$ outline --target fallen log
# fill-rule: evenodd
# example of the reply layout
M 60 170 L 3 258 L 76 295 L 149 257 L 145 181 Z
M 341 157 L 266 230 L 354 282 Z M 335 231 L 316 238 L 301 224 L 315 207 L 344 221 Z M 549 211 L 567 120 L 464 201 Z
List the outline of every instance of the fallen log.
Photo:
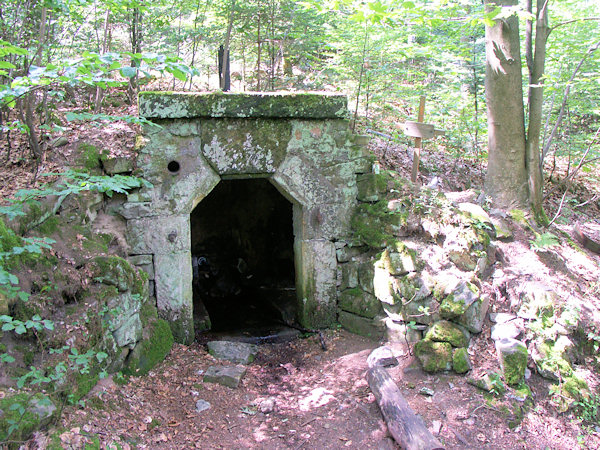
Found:
M 402 395 L 397 386 L 381 364 L 373 363 L 367 372 L 367 379 L 369 386 L 375 397 L 382 413 L 390 433 L 402 449 L 413 450 L 443 450 L 444 448 L 436 438 L 429 431 L 421 418 L 414 413 Z
M 573 228 L 574 234 L 578 242 L 585 248 L 597 254 L 600 254 L 600 243 L 593 240 L 584 232 L 578 223 L 576 223 Z

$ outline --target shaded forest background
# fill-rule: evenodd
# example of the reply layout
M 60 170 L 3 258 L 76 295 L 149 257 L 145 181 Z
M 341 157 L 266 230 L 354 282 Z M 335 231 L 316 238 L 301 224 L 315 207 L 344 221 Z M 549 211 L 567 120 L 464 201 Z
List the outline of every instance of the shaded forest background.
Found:
M 374 130 L 410 144 L 402 132 L 402 121 L 416 119 L 420 96 L 427 96 L 426 121 L 446 130 L 446 137 L 434 145 L 448 154 L 481 162 L 486 161 L 487 135 L 484 87 L 485 65 L 485 24 L 502 17 L 496 12 L 485 12 L 481 2 L 439 0 L 423 2 L 356 2 L 348 0 L 328 2 L 205 0 L 188 1 L 88 0 L 6 1 L 0 8 L 0 136 L 7 160 L 28 159 L 38 164 L 69 121 L 84 120 L 115 120 L 106 110 L 124 103 L 135 104 L 138 89 L 167 90 L 218 90 L 217 50 L 221 45 L 230 50 L 232 91 L 330 90 L 348 93 L 357 128 Z M 558 165 L 564 178 L 583 162 L 579 170 L 595 178 L 598 156 L 600 53 L 596 51 L 600 37 L 594 1 L 549 1 L 550 26 L 561 25 L 549 38 L 543 82 L 545 87 L 541 143 L 547 178 L 554 179 Z M 530 1 L 514 7 L 521 20 L 522 42 L 527 24 Z M 13 151 L 16 136 L 26 137 L 29 152 Z M 71 106 L 68 114 L 60 111 L 59 104 Z M 138 121 L 134 113 L 126 121 Z

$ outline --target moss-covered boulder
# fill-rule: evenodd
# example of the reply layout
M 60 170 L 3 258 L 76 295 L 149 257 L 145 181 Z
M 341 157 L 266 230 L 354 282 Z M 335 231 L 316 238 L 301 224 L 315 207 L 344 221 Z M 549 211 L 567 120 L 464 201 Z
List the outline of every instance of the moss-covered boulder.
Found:
M 116 287 L 120 292 L 131 291 L 135 294 L 140 294 L 141 287 L 137 285 L 142 282 L 138 278 L 138 274 L 134 267 L 126 260 L 117 256 L 99 256 L 94 258 L 91 265 L 94 281 Z
M 461 327 L 449 321 L 441 320 L 432 324 L 425 334 L 425 339 L 427 340 L 439 342 L 446 342 L 457 348 L 469 346 L 468 345 L 470 337 L 468 331 Z
M 353 314 L 346 311 L 340 310 L 338 314 L 338 320 L 341 325 L 350 332 L 376 340 L 380 339 L 383 337 L 385 330 L 385 326 L 383 321 L 383 317 L 377 316 L 371 319 Z
M 170 351 L 174 342 L 173 334 L 169 325 L 165 320 L 160 319 L 156 319 L 144 330 L 145 338 L 139 342 L 130 354 L 127 360 L 127 365 L 125 373 L 135 375 L 145 375 L 157 364 L 162 361 Z
M 518 312 L 518 316 L 527 319 L 533 320 L 545 317 L 552 317 L 554 314 L 554 307 L 557 303 L 559 298 L 557 293 L 544 284 L 535 282 L 529 282 L 522 287 L 521 296 L 522 305 Z
M 479 258 L 486 257 L 486 250 L 490 241 L 488 234 L 474 226 L 464 226 L 450 229 L 444 242 L 443 247 L 448 257 L 460 270 L 467 271 L 471 271 L 475 270 Z
M 398 276 L 417 271 L 422 265 L 419 261 L 415 250 L 408 247 L 404 243 L 396 242 L 382 254 L 382 259 L 385 263 L 385 267 L 391 275 Z
M 525 371 L 527 366 L 528 354 L 527 347 L 520 341 L 513 339 L 506 338 L 495 342 L 498 358 L 503 374 L 505 380 L 508 385 L 518 385 L 524 378 Z
M 394 242 L 394 237 L 385 231 L 389 224 L 393 221 L 394 215 L 390 213 L 386 201 L 378 201 L 377 203 L 371 204 L 360 204 L 356 209 L 351 219 L 351 228 L 356 239 L 363 244 L 372 248 L 381 249 Z
M 478 388 L 486 391 L 496 395 L 502 395 L 506 392 L 506 388 L 504 384 L 501 379 L 500 375 L 494 372 L 486 373 L 482 378 L 473 378 L 469 377 L 466 382 Z
M 442 301 L 440 305 L 440 314 L 442 318 L 449 319 L 455 319 L 464 315 L 473 303 L 479 300 L 480 292 L 477 286 L 472 283 L 464 281 L 460 281 Z
M 452 361 L 452 368 L 456 373 L 463 374 L 468 372 L 472 367 L 472 365 L 466 348 L 457 348 L 453 350 Z
M 415 345 L 415 354 L 422 366 L 424 371 L 429 372 L 447 371 L 452 369 L 453 356 L 452 347 L 448 342 L 436 342 L 428 340 L 422 340 Z
M 573 370 L 568 353 L 570 346 L 566 345 L 566 341 L 570 342 L 567 337 L 562 336 L 557 341 L 536 341 L 531 345 L 532 351 L 532 356 L 539 374 L 545 378 L 556 381 L 567 378 L 573 375 Z
M 362 202 L 369 202 L 373 203 L 378 201 L 380 199 L 381 195 L 385 193 L 387 187 L 387 183 L 384 177 L 379 174 L 371 173 L 357 175 L 357 199 Z
M 381 312 L 381 304 L 375 296 L 369 293 L 363 291 L 359 288 L 347 289 L 340 294 L 338 305 L 340 309 L 360 316 L 372 319 Z

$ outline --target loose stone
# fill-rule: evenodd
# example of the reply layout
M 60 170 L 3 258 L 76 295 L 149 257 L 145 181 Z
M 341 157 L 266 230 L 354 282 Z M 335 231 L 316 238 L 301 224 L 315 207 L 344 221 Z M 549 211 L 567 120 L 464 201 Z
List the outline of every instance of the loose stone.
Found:
M 246 372 L 246 368 L 241 366 L 210 366 L 207 370 L 203 378 L 203 382 L 216 383 L 232 388 L 237 388 L 241 380 Z
M 198 412 L 202 412 L 211 408 L 211 404 L 208 402 L 204 400 L 201 399 L 196 402 L 196 411 Z
M 207 344 L 209 353 L 217 358 L 229 361 L 238 364 L 250 364 L 254 359 L 258 351 L 258 347 L 256 345 L 239 342 L 221 341 L 212 341 Z

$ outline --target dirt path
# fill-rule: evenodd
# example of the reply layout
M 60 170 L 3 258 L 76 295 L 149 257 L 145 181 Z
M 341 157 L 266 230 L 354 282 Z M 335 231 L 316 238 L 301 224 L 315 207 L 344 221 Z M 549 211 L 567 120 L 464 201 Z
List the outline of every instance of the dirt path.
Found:
M 365 379 L 367 355 L 378 343 L 341 331 L 332 331 L 327 334 L 328 350 L 323 353 L 317 338 L 313 337 L 283 344 L 262 345 L 256 360 L 249 367 L 240 387 L 235 389 L 202 382 L 202 374 L 211 365 L 220 364 L 199 343 L 188 347 L 176 345 L 167 359 L 146 377 L 132 377 L 126 385 L 119 386 L 110 379 L 103 380 L 87 397 L 85 408 L 67 407 L 61 421 L 61 429 L 54 432 L 54 443 L 60 441 L 63 448 L 81 448 L 94 441 L 104 448 L 182 448 L 223 449 L 246 448 L 269 449 L 393 449 L 397 446 L 390 437 L 377 405 Z M 535 376 L 529 381 L 537 402 L 518 418 L 511 402 L 485 398 L 483 392 L 466 383 L 466 377 L 454 375 L 429 375 L 422 372 L 402 347 L 394 347 L 401 364 L 390 372 L 413 409 L 423 417 L 427 425 L 449 449 L 474 448 L 541 448 L 563 449 L 577 448 L 577 437 L 585 435 L 574 419 L 567 415 L 557 416 L 546 398 L 548 390 L 546 382 Z M 45 447 L 50 437 L 39 434 L 28 448 Z M 201 399 L 210 402 L 211 409 L 201 412 L 196 411 L 196 402 Z M 591 448 L 598 448 L 600 441 L 592 433 L 585 438 Z M 420 394 L 422 388 L 432 389 L 433 396 Z M 483 334 L 476 339 L 486 339 Z

